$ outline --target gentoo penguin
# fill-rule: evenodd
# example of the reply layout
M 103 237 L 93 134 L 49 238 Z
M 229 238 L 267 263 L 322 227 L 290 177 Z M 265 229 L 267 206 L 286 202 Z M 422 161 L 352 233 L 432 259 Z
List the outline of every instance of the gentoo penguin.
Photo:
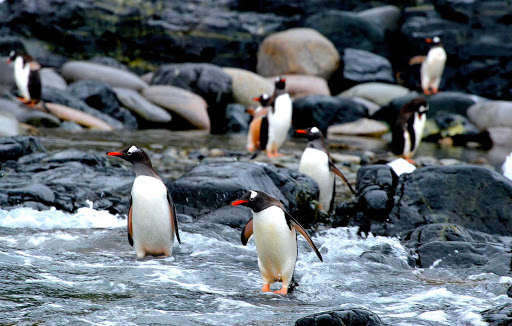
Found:
M 288 132 L 291 126 L 292 118 L 292 101 L 289 94 L 285 89 L 286 81 L 284 78 L 276 77 L 275 90 L 270 102 L 270 108 L 268 114 L 268 142 L 266 148 L 267 155 L 270 157 L 274 157 L 279 156 L 278 150 L 287 139 Z
M 504 176 L 511 180 L 512 180 L 512 153 L 510 153 L 506 158 L 502 166 L 502 171 Z
M 119 157 L 133 164 L 136 175 L 131 192 L 130 207 L 128 215 L 128 239 L 131 246 L 135 247 L 138 259 L 148 255 L 158 256 L 156 255 L 170 256 L 172 253 L 175 233 L 177 240 L 181 243 L 179 235 L 176 210 L 168 190 L 161 178 L 153 168 L 149 157 L 143 149 L 135 146 L 127 147 L 115 152 L 108 152 L 107 155 Z
M 421 66 L 420 74 L 421 76 L 421 86 L 425 94 L 434 94 L 438 92 L 439 87 L 445 64 L 447 57 L 446 53 L 441 42 L 440 38 L 437 36 L 431 39 L 427 37 L 426 42 L 430 43 L 431 47 L 426 57 Z
M 335 194 L 335 173 L 345 182 L 352 193 L 355 193 L 352 187 L 340 170 L 335 166 L 328 152 L 322 132 L 316 126 L 305 130 L 301 129 L 296 130 L 297 133 L 307 135 L 309 142 L 301 157 L 299 168 L 299 172 L 310 176 L 318 183 L 319 189 L 319 198 L 320 208 L 330 212 L 332 211 Z
M 32 105 L 38 102 L 41 96 L 41 88 L 40 69 L 41 67 L 32 57 L 25 53 L 18 51 L 12 51 L 9 56 L 8 63 L 14 61 L 14 75 L 16 84 L 21 97 L 20 99 L 23 103 Z
M 252 209 L 253 213 L 253 217 L 249 220 L 243 229 L 241 235 L 241 241 L 243 245 L 246 245 L 250 237 L 254 236 L 258 259 L 258 265 L 263 281 L 262 291 L 266 292 L 270 291 L 270 285 L 277 281 L 281 281 L 282 285 L 281 289 L 273 292 L 284 295 L 288 293 L 288 289 L 292 282 L 298 250 L 297 243 L 296 230 L 304 236 L 317 255 L 321 262 L 323 258 L 310 237 L 303 228 L 285 209 L 281 202 L 265 193 L 260 191 L 249 191 L 240 198 L 232 203 L 233 206 L 240 205 L 246 206 Z
M 268 94 L 264 93 L 259 97 L 254 98 L 253 100 L 258 102 L 261 104 L 255 109 L 246 109 L 253 117 L 253 118 L 249 126 L 247 141 L 247 151 L 252 152 L 266 148 L 268 137 L 268 121 L 267 117 L 268 111 L 268 107 L 267 107 L 270 97 Z
M 406 159 L 411 159 L 418 147 L 421 141 L 427 118 L 426 113 L 428 110 L 428 105 L 424 97 L 417 97 L 403 106 L 400 111 L 396 123 L 393 127 L 392 132 L 392 152 L 397 155 L 399 155 Z

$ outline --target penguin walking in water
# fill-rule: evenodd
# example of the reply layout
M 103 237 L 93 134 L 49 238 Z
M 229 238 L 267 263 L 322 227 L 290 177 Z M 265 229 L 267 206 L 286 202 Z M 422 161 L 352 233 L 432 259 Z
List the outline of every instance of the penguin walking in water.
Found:
M 421 141 L 427 118 L 426 114 L 428 110 L 428 104 L 424 97 L 417 97 L 403 106 L 400 111 L 395 125 L 393 126 L 392 133 L 392 151 L 394 154 L 402 156 L 405 160 L 411 160 Z
M 446 53 L 441 42 L 441 38 L 437 37 L 431 38 L 427 38 L 426 42 L 431 44 L 431 47 L 425 59 L 422 63 L 420 71 L 421 82 L 421 86 L 425 94 L 435 94 L 438 92 L 447 57 Z
M 268 94 L 264 93 L 259 97 L 253 99 L 261 104 L 255 109 L 246 109 L 253 117 L 253 118 L 249 126 L 247 141 L 247 149 L 249 152 L 253 152 L 261 150 L 266 148 L 268 137 L 268 121 L 267 117 L 268 111 L 268 105 L 270 98 Z
M 249 220 L 243 229 L 241 235 L 241 241 L 244 246 L 253 234 L 255 242 L 258 259 L 258 264 L 263 283 L 262 292 L 270 292 L 270 285 L 277 281 L 281 281 L 282 285 L 281 289 L 273 292 L 277 294 L 286 295 L 290 286 L 293 282 L 293 276 L 298 252 L 296 231 L 302 234 L 306 239 L 317 255 L 321 262 L 323 258 L 310 237 L 303 228 L 285 209 L 281 202 L 265 193 L 260 191 L 249 191 L 240 198 L 232 203 L 233 206 L 240 205 L 246 206 L 252 209 L 253 213 L 253 217 Z
M 269 157 L 275 157 L 279 156 L 278 151 L 287 138 L 288 132 L 291 126 L 292 120 L 292 101 L 289 94 L 285 89 L 286 83 L 286 79 L 277 77 L 275 84 L 275 90 L 273 95 L 269 102 L 270 104 L 270 108 L 268 114 L 268 141 L 266 147 L 266 152 Z
M 8 63 L 14 62 L 14 77 L 19 93 L 22 97 L 18 98 L 24 103 L 30 106 L 35 105 L 39 100 L 41 96 L 41 85 L 40 72 L 41 66 L 30 56 L 24 52 L 16 51 L 12 51 L 9 56 Z
M 176 210 L 174 204 L 167 188 L 159 175 L 153 168 L 149 157 L 143 149 L 135 146 L 127 147 L 115 152 L 108 152 L 107 155 L 119 157 L 133 164 L 136 175 L 131 192 L 130 207 L 128 215 L 128 238 L 130 245 L 134 247 L 138 258 L 142 258 L 148 255 L 157 256 L 171 256 L 175 238 L 181 243 L 179 235 Z
M 339 176 L 347 185 L 351 192 L 355 195 L 355 192 L 350 184 L 343 174 L 334 164 L 328 152 L 322 132 L 316 126 L 308 129 L 298 129 L 296 132 L 307 136 L 309 142 L 301 157 L 299 168 L 299 172 L 310 176 L 316 181 L 319 187 L 319 197 L 320 209 L 326 210 L 328 213 L 332 211 L 335 194 L 335 174 Z

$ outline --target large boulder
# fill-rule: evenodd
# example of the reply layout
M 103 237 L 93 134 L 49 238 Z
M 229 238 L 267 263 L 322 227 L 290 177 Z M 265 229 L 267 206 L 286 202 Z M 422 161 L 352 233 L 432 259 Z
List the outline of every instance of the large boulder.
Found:
M 53 115 L 49 113 L 31 109 L 19 102 L 0 98 L 0 112 L 7 114 L 12 115 L 16 117 L 17 121 L 28 124 L 38 127 L 58 127 L 61 123 L 60 119 Z
M 16 116 L 10 113 L 0 111 L 0 137 L 6 137 L 19 135 L 21 132 L 18 120 L 17 120 Z
M 312 95 L 325 95 L 329 96 L 331 95 L 329 87 L 326 80 L 320 77 L 304 75 L 294 74 L 296 75 L 284 75 L 278 76 L 286 79 L 286 90 L 292 98 L 296 98 L 301 97 Z M 276 76 L 268 78 L 267 79 L 270 83 L 274 83 Z
M 358 308 L 352 308 L 350 309 L 343 309 L 323 312 L 317 313 L 301 318 L 295 322 L 295 326 L 321 326 L 325 325 L 334 326 L 385 326 L 378 315 L 366 309 Z
M 258 53 L 258 57 L 257 72 L 264 76 L 272 76 L 286 74 L 303 74 L 317 76 L 327 79 L 339 68 L 340 56 L 337 50 L 329 40 L 313 29 L 307 28 L 296 28 L 274 34 L 266 38 L 260 46 Z
M 371 101 L 381 106 L 386 105 L 393 100 L 411 93 L 409 89 L 399 85 L 382 83 L 376 82 L 369 82 L 367 83 L 362 83 L 354 86 L 344 91 L 339 95 L 347 97 L 358 97 L 366 99 Z
M 184 213 L 189 215 L 196 216 L 211 212 L 222 207 L 226 206 L 249 190 L 260 190 L 265 192 L 281 201 L 292 215 L 306 224 L 313 222 L 315 217 L 311 207 L 318 196 L 318 187 L 312 178 L 295 171 L 276 167 L 274 165 L 261 163 L 257 164 L 241 162 L 233 163 L 216 163 L 201 165 L 195 168 L 177 180 L 169 184 L 170 191 L 179 213 Z
M 261 94 L 266 93 L 270 95 L 274 93 L 274 83 L 269 81 L 257 74 L 247 70 L 235 68 L 222 68 L 226 73 L 231 76 L 232 82 L 233 97 L 235 102 L 247 106 L 253 106 L 258 104 L 252 99 L 260 96 Z
M 119 102 L 134 113 L 138 118 L 151 123 L 166 123 L 171 122 L 172 118 L 169 112 L 162 108 L 152 103 L 147 100 L 138 92 L 134 90 L 126 88 L 113 88 L 114 91 Z
M 47 87 L 52 87 L 54 88 L 63 90 L 67 88 L 67 84 L 63 77 L 54 70 L 56 69 L 50 68 L 41 68 L 40 71 L 41 84 Z
M 0 145 L 0 162 L 5 162 L 11 160 L 16 160 L 22 156 L 27 155 L 33 153 L 46 152 L 44 147 L 37 138 L 29 136 L 15 136 L 13 137 L 9 137 L 1 138 Z
M 489 101 L 477 103 L 468 108 L 467 114 L 470 120 L 481 130 L 485 130 L 494 127 L 505 127 L 512 128 L 512 101 Z

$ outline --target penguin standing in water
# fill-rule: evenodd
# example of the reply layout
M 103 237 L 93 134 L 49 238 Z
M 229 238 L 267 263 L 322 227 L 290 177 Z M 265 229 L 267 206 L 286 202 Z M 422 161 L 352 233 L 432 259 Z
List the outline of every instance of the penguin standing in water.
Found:
M 431 44 L 431 47 L 425 59 L 422 63 L 420 72 L 421 80 L 421 86 L 425 94 L 435 94 L 438 92 L 441 79 L 444 69 L 447 56 L 442 44 L 440 38 L 437 36 L 431 39 L 427 37 L 426 42 Z
M 421 141 L 427 118 L 426 114 L 428 110 L 428 105 L 424 97 L 417 97 L 403 106 L 400 111 L 395 125 L 392 130 L 392 152 L 397 155 L 399 155 L 408 160 L 412 158 L 418 147 Z
M 181 243 L 179 235 L 176 210 L 168 190 L 161 178 L 153 168 L 149 157 L 143 149 L 135 146 L 127 147 L 115 152 L 110 152 L 106 155 L 119 157 L 133 164 L 136 175 L 132 188 L 128 218 L 128 238 L 130 245 L 134 247 L 138 258 L 142 258 L 148 255 L 157 256 L 161 255 L 169 257 L 172 253 L 174 242 L 174 235 L 176 235 L 177 241 Z
M 19 92 L 21 96 L 19 99 L 24 103 L 31 106 L 36 104 L 39 100 L 41 96 L 41 85 L 40 72 L 41 66 L 32 57 L 25 53 L 18 51 L 12 51 L 9 56 L 8 63 L 14 62 L 14 78 Z
M 255 109 L 246 109 L 253 117 L 253 118 L 249 126 L 247 141 L 247 150 L 250 152 L 258 151 L 266 148 L 268 137 L 268 121 L 267 117 L 268 111 L 268 105 L 270 98 L 269 94 L 264 93 L 259 97 L 253 99 L 261 104 Z
M 275 90 L 273 95 L 269 102 L 270 104 L 270 108 L 268 114 L 268 140 L 266 148 L 267 155 L 270 157 L 275 157 L 279 156 L 278 151 L 287 138 L 288 132 L 291 126 L 292 120 L 292 101 L 289 94 L 285 89 L 286 81 L 284 78 L 276 77 Z
M 299 168 L 299 172 L 310 176 L 316 181 L 319 187 L 319 197 L 320 209 L 326 210 L 328 213 L 332 211 L 335 194 L 335 178 L 334 174 L 336 174 L 345 182 L 352 193 L 356 194 L 348 181 L 339 169 L 334 164 L 328 152 L 322 132 L 316 126 L 305 130 L 300 129 L 296 130 L 297 133 L 307 135 L 309 142 L 301 157 Z
M 293 276 L 298 252 L 296 230 L 304 236 L 317 255 L 321 262 L 323 258 L 310 237 L 303 228 L 285 209 L 281 202 L 265 193 L 260 191 L 249 191 L 240 198 L 232 203 L 233 206 L 240 205 L 246 206 L 252 209 L 253 213 L 253 217 L 248 221 L 241 233 L 241 240 L 243 245 L 246 245 L 250 237 L 254 235 L 255 242 L 258 259 L 258 264 L 263 283 L 262 292 L 269 292 L 271 284 L 277 281 L 283 282 L 280 290 L 274 291 L 274 293 L 286 295 L 290 286 L 293 282 Z

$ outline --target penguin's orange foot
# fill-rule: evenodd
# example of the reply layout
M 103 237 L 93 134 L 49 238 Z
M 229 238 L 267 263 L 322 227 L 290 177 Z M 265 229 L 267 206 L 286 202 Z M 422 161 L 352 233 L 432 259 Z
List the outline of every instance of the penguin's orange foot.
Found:
M 423 90 L 424 94 L 429 95 L 433 94 L 432 93 L 430 89 L 425 89 Z
M 284 286 L 279 290 L 274 291 L 275 294 L 286 295 L 288 292 L 288 288 Z
M 416 166 L 417 166 L 417 163 L 413 160 L 409 158 L 405 158 L 406 161 Z
M 264 284 L 261 290 L 263 292 L 269 292 L 270 290 L 270 284 Z
M 433 88 L 432 91 L 433 94 L 437 94 L 439 92 L 438 88 Z

